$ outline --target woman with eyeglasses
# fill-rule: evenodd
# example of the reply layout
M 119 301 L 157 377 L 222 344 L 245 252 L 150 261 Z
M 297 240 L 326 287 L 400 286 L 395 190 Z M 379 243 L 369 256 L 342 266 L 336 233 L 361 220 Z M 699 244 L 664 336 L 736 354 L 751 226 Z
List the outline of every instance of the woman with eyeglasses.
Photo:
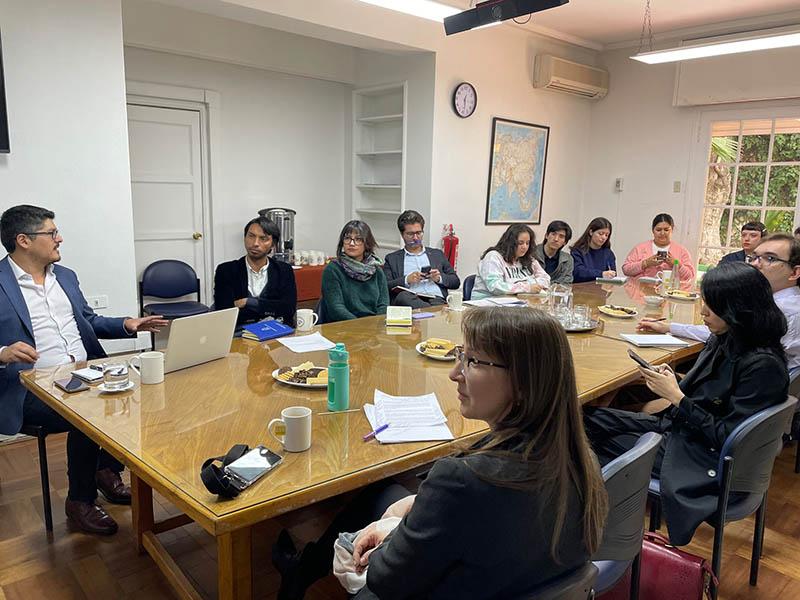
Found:
M 435 463 L 415 495 L 404 495 L 389 506 L 385 493 L 371 496 L 375 504 L 359 503 L 359 512 L 346 508 L 320 540 L 297 556 L 294 579 L 285 575 L 281 589 L 286 591 L 317 563 L 316 578 L 322 577 L 331 565 L 333 542 L 340 531 L 360 531 L 354 541 L 353 559 L 358 572 L 366 569 L 366 585 L 356 598 L 406 599 L 429 598 L 513 598 L 584 564 L 599 546 L 607 511 L 607 497 L 597 462 L 589 446 L 581 420 L 572 355 L 562 326 L 549 315 L 534 308 L 474 308 L 463 316 L 464 348 L 449 376 L 456 386 L 462 417 L 485 422 L 489 431 L 477 443 Z M 401 517 L 399 524 L 390 532 L 373 522 L 383 517 Z M 290 594 L 278 598 L 302 598 L 308 578 Z M 290 573 L 286 562 L 281 572 Z
M 585 422 L 587 431 L 601 463 L 605 464 L 630 449 L 644 432 L 655 431 L 665 436 L 652 472 L 661 482 L 662 504 L 671 543 L 677 545 L 689 544 L 696 528 L 716 511 L 721 473 L 717 472 L 720 451 L 731 432 L 746 419 L 764 409 L 786 400 L 789 383 L 786 356 L 780 340 L 787 330 L 786 319 L 774 300 L 769 281 L 761 272 L 744 263 L 732 261 L 708 271 L 702 280 L 701 289 L 704 302 L 700 313 L 711 335 L 694 366 L 680 382 L 667 364 L 650 369 L 640 368 L 645 384 L 665 409 L 654 414 L 636 413 L 610 408 L 585 408 Z
M 322 277 L 322 296 L 320 310 L 320 321 L 329 322 L 348 320 L 385 313 L 389 302 L 387 282 L 382 267 L 383 261 L 374 254 L 377 244 L 368 224 L 358 220 L 352 220 L 345 225 L 341 231 L 337 248 L 337 256 L 324 269 Z
M 502 235 L 497 244 L 487 249 L 481 257 L 472 292 L 471 299 L 475 300 L 496 295 L 514 295 L 522 293 L 537 293 L 550 286 L 550 277 L 544 269 L 534 257 L 534 249 L 536 245 L 535 234 L 529 226 L 522 224 L 512 224 Z

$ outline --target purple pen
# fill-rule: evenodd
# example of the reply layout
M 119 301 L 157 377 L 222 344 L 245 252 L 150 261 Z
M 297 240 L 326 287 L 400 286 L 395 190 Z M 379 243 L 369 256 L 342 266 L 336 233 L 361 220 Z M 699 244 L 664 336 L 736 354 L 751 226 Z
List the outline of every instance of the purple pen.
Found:
M 389 423 L 382 425 L 377 428 L 364 436 L 363 437 L 363 441 L 368 441 L 375 437 L 378 434 L 385 430 L 389 427 Z

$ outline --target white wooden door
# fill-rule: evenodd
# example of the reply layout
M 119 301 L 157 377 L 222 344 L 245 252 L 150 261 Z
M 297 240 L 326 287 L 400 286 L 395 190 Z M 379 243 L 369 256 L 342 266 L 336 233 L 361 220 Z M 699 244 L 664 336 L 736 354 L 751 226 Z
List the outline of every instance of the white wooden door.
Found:
M 130 104 L 127 105 L 136 266 L 138 280 L 147 265 L 159 259 L 178 259 L 192 266 L 200 279 L 201 301 L 211 303 L 206 296 L 206 227 L 204 223 L 204 176 L 200 111 Z

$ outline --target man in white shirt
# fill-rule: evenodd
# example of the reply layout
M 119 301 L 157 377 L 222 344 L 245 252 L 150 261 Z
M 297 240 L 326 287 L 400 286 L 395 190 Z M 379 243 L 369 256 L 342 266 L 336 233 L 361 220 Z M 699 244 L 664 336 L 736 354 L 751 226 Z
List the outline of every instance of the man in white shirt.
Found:
M 61 258 L 59 248 L 63 240 L 54 224 L 54 212 L 34 206 L 22 205 L 7 209 L 0 218 L 0 238 L 9 255 L 0 261 L 0 433 L 10 435 L 18 433 L 24 425 L 40 425 L 49 433 L 68 432 L 67 449 L 69 489 L 65 510 L 69 521 L 83 531 L 100 534 L 114 534 L 118 525 L 96 501 L 98 488 L 110 502 L 130 504 L 130 489 L 119 479 L 122 465 L 103 451 L 91 440 L 38 398 L 24 389 L 19 380 L 19 372 L 34 367 L 49 367 L 106 356 L 97 337 L 120 338 L 132 336 L 139 331 L 156 331 L 168 323 L 159 316 L 140 318 L 106 318 L 94 313 L 81 293 L 76 275 L 73 271 L 56 264 Z
M 800 289 L 797 284 L 800 279 L 800 242 L 790 234 L 777 233 L 766 237 L 750 252 L 746 259 L 748 263 L 761 271 L 770 283 L 775 301 L 787 319 L 787 332 L 781 340 L 787 356 L 790 378 L 794 378 L 800 371 Z M 708 328 L 702 325 L 657 322 L 651 319 L 643 319 L 637 328 L 642 331 L 651 331 L 659 333 L 670 333 L 676 336 L 705 342 L 710 335 Z

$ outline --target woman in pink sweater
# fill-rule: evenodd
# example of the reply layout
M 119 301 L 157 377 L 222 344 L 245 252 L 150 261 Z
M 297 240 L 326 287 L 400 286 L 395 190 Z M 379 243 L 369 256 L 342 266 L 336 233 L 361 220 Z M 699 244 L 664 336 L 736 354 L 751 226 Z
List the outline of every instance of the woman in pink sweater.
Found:
M 631 250 L 624 262 L 622 269 L 623 273 L 628 276 L 642 276 L 655 277 L 659 270 L 672 270 L 675 260 L 679 260 L 679 275 L 682 283 L 694 283 L 696 273 L 693 260 L 688 250 L 683 246 L 671 240 L 674 224 L 673 218 L 667 213 L 657 214 L 652 223 L 653 239 L 640 243 Z

